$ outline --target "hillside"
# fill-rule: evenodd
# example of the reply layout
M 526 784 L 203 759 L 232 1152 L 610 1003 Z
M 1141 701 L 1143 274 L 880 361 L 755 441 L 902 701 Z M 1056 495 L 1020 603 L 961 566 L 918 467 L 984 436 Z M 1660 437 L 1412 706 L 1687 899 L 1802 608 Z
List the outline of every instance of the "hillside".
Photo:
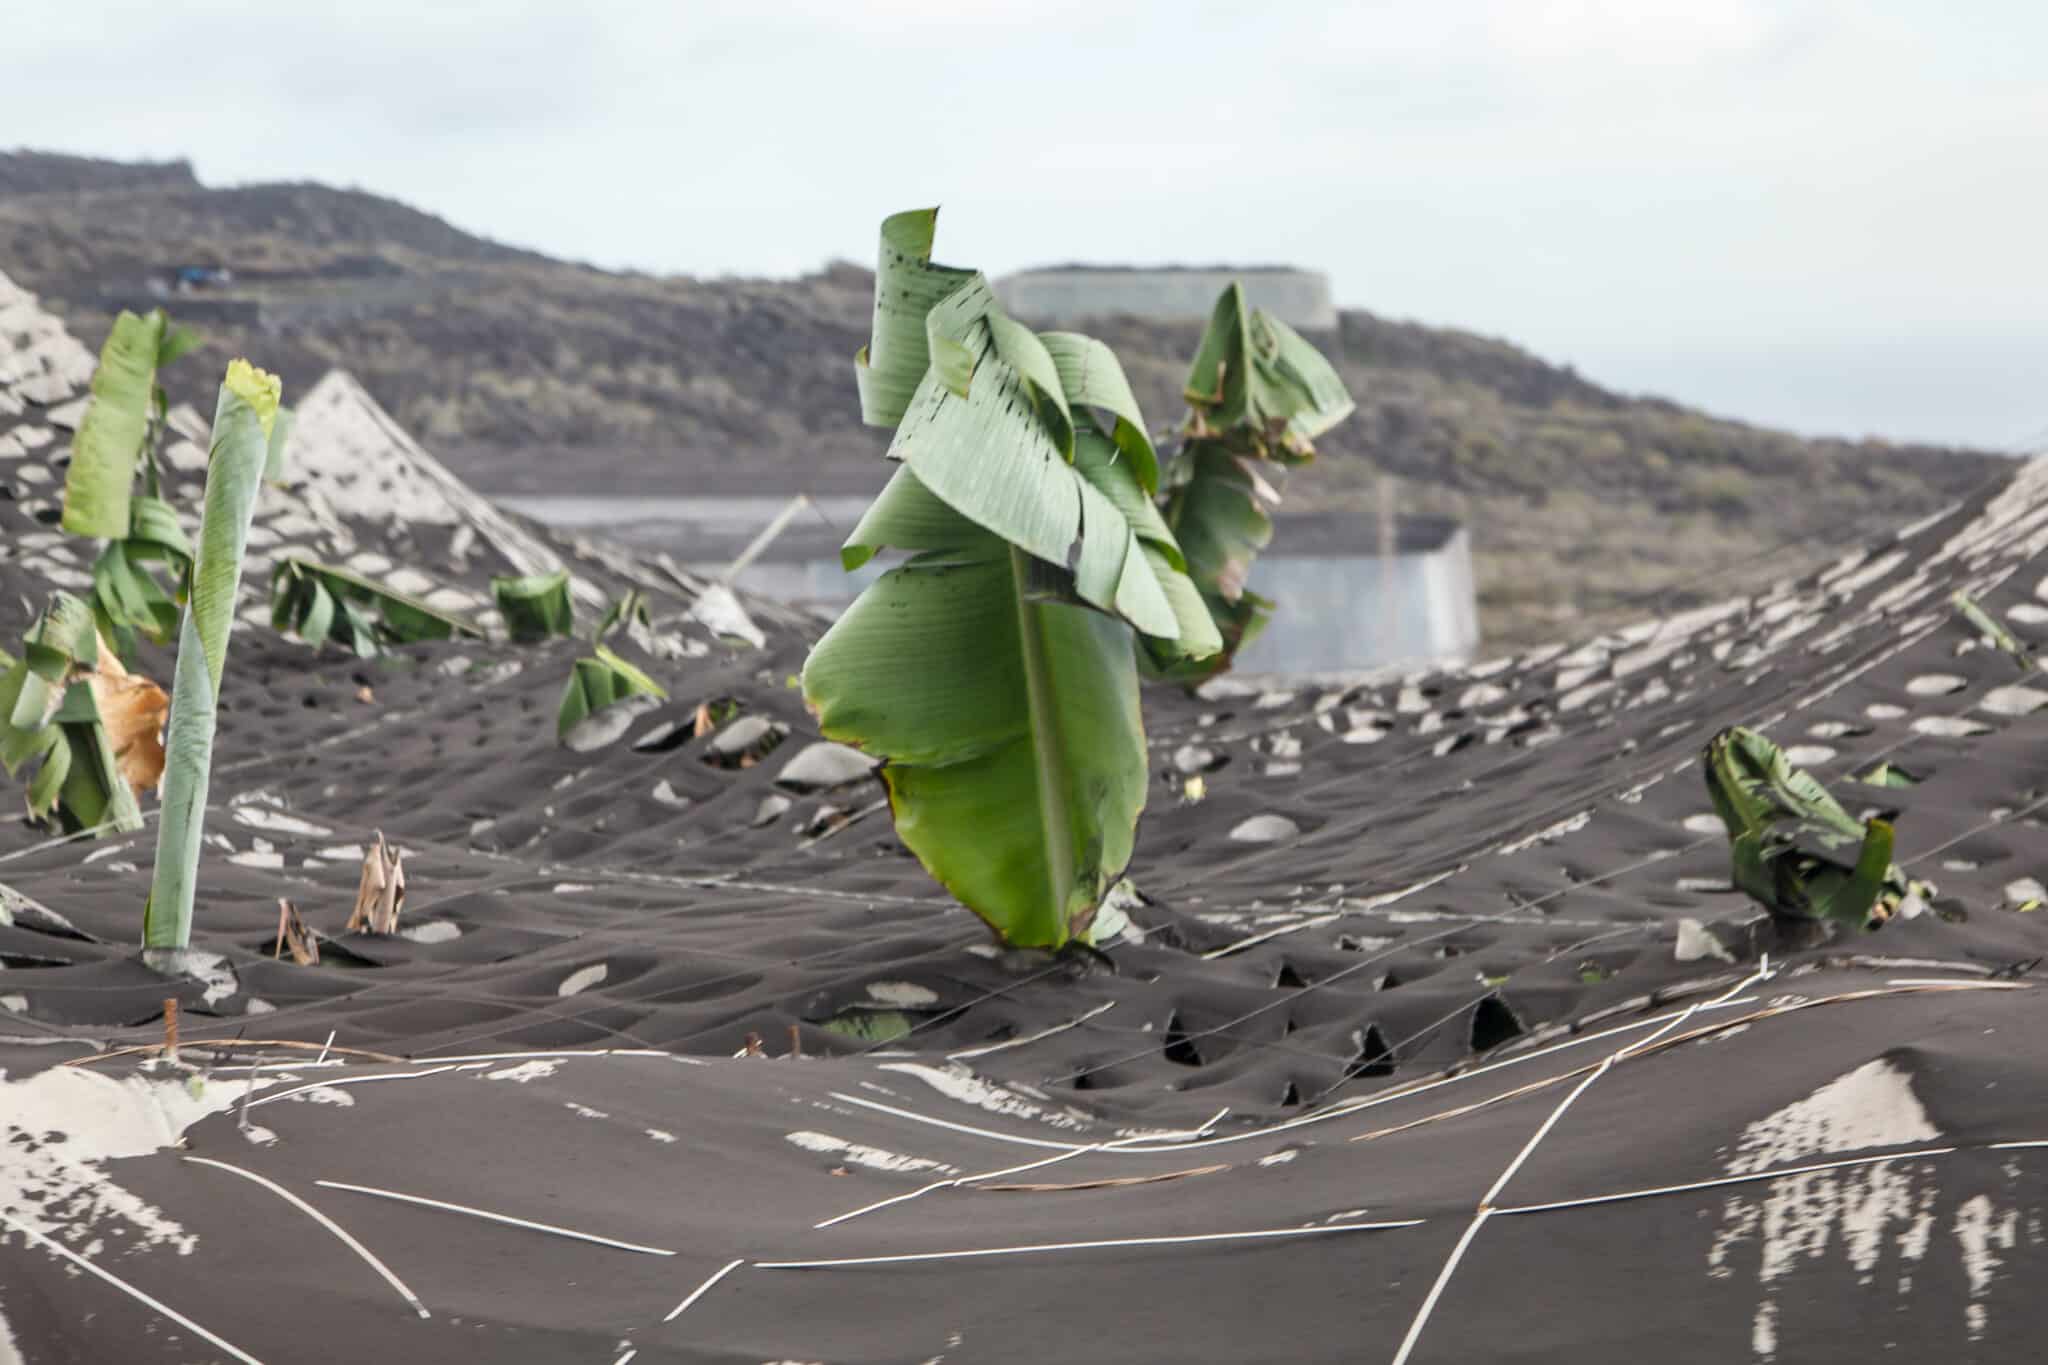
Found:
M 389 198 L 306 183 L 205 188 L 184 163 L 129 165 L 41 154 L 0 154 L 0 269 L 40 295 L 93 345 L 122 304 L 146 304 L 145 280 L 171 266 L 228 264 L 237 278 L 220 292 L 172 308 L 208 335 L 202 359 L 171 373 L 172 387 L 242 351 L 260 358 L 301 392 L 330 367 L 343 366 L 467 479 L 498 492 L 864 492 L 878 485 L 882 434 L 860 427 L 848 362 L 867 332 L 871 278 L 864 267 L 838 263 L 798 280 L 705 280 L 601 271 L 482 239 Z M 1472 526 L 1485 634 L 1497 643 L 1530 639 L 1649 608 L 1720 596 L 1786 573 L 1963 494 L 1996 469 L 1995 456 L 1920 446 L 1808 440 L 1612 392 L 1502 341 L 1349 310 L 1332 350 L 1360 406 L 1289 491 L 1293 506 L 1366 510 L 1389 474 L 1405 510 L 1456 512 Z M 1118 349 L 1155 427 L 1179 420 L 1179 386 L 1199 329 L 1109 318 L 1089 327 Z

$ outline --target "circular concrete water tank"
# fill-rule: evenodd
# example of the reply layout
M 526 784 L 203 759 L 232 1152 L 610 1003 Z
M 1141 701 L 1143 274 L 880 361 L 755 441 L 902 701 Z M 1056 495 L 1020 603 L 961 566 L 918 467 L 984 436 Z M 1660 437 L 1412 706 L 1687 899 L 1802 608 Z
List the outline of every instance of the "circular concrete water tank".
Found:
M 1326 274 L 1285 267 L 1162 267 L 1158 268 L 1064 266 L 1022 271 L 993 282 L 1004 309 L 1026 322 L 1057 324 L 1093 317 L 1130 316 L 1165 321 L 1205 321 L 1222 291 L 1233 278 L 1243 283 L 1249 302 L 1301 331 L 1333 331 L 1339 323 Z

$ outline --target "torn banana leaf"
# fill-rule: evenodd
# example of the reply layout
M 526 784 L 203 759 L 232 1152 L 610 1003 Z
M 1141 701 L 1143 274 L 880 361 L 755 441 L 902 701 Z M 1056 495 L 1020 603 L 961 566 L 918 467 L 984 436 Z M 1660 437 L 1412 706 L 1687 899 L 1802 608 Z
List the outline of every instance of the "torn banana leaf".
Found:
M 104 828 L 129 833 L 143 825 L 134 787 L 126 776 L 95 701 L 95 687 L 87 682 L 95 665 L 112 656 L 99 643 L 89 606 L 71 595 L 57 592 L 24 640 L 24 657 L 17 661 L 0 654 L 0 764 L 12 777 L 34 763 L 27 804 L 31 819 L 56 818 L 67 832 Z
M 1275 604 L 1245 587 L 1252 563 L 1273 537 L 1272 511 L 1280 495 L 1264 480 L 1253 457 L 1232 452 L 1223 441 L 1192 441 L 1173 465 L 1164 513 L 1187 558 L 1188 573 L 1215 625 L 1222 647 L 1218 653 L 1203 660 L 1180 659 L 1148 647 L 1149 672 L 1191 684 L 1226 669 L 1268 623 Z
M 570 636 L 573 632 L 574 620 L 568 570 L 559 570 L 552 573 L 521 577 L 493 577 L 491 589 L 511 640 L 517 643 L 535 643 L 549 638 Z
M 129 534 L 131 486 L 147 445 L 156 388 L 156 374 L 165 342 L 167 319 L 159 308 L 142 317 L 125 310 L 118 315 L 104 345 L 91 382 L 89 405 L 75 433 L 66 480 L 62 525 L 71 534 L 117 540 Z
M 631 696 L 646 695 L 667 699 L 668 692 L 651 677 L 604 644 L 594 643 L 592 655 L 575 661 L 558 708 L 558 739 L 566 738 L 572 729 L 589 716 Z
M 1333 367 L 1313 346 L 1277 318 L 1248 306 L 1241 285 L 1233 281 L 1217 300 L 1184 389 L 1191 407 L 1190 436 L 1223 438 L 1241 453 L 1283 464 L 1303 464 L 1314 457 L 1313 440 L 1353 412 L 1354 403 Z
M 181 612 L 180 600 L 190 569 L 193 550 L 170 503 L 147 493 L 130 499 L 130 525 L 126 537 L 108 542 L 93 566 L 93 608 L 100 629 L 124 656 L 133 657 L 136 633 L 160 645 L 174 640 Z M 177 588 L 169 591 L 159 581 L 151 565 L 164 564 Z
M 1893 828 L 1885 819 L 1855 820 L 1810 774 L 1792 767 L 1781 749 L 1759 733 L 1736 726 L 1714 737 L 1702 758 L 1709 794 L 1732 842 L 1732 883 L 1772 913 L 1794 919 L 1827 920 L 1857 927 L 1877 927 L 1899 910 L 1909 896 L 1931 894 L 1931 888 L 1908 880 L 1892 860 Z
M 1353 403 L 1336 371 L 1317 350 L 1281 321 L 1248 307 L 1241 287 L 1234 282 L 1220 295 L 1187 381 L 1186 394 L 1192 409 L 1182 450 L 1169 472 L 1164 518 L 1185 554 L 1187 571 L 1214 621 L 1223 648 L 1203 661 L 1177 659 L 1152 647 L 1147 650 L 1148 672 L 1192 683 L 1229 667 L 1269 621 L 1275 604 L 1246 589 L 1252 563 L 1273 537 L 1272 511 L 1281 497 L 1260 469 L 1298 465 L 1314 458 L 1313 439 L 1353 412 Z
M 810 654 L 801 685 L 825 735 L 880 757 L 899 836 L 932 875 L 1012 945 L 1056 948 L 1086 933 L 1104 894 L 1128 863 L 1148 783 L 1134 662 L 1133 631 L 1178 654 L 1211 655 L 1221 646 L 1174 536 L 1152 502 L 1159 473 L 1144 421 L 1115 355 L 1098 341 L 1063 332 L 1041 336 L 1004 315 L 982 275 L 931 263 L 935 210 L 895 215 L 883 224 L 872 342 L 855 360 L 865 420 L 898 428 L 888 453 L 902 465 L 843 546 L 842 563 L 856 569 L 886 547 L 912 555 L 865 590 Z
M 622 596 L 609 602 L 593 633 L 593 640 L 600 641 L 607 638 L 616 630 L 624 629 L 630 639 L 652 630 L 651 616 L 645 595 L 638 588 L 629 588 Z
M 273 627 L 317 646 L 332 641 L 365 658 L 374 656 L 383 645 L 446 639 L 459 634 L 482 639 L 483 632 L 472 623 L 347 570 L 290 557 L 278 561 L 271 583 Z

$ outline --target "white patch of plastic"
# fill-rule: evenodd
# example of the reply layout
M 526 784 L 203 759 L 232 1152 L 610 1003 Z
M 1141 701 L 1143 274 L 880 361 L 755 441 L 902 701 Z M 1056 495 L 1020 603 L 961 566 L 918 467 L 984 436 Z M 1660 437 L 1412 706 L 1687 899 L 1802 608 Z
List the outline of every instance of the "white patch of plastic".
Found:
M 353 1097 L 347 1090 L 336 1087 L 317 1087 L 298 1091 L 282 1097 L 288 1102 L 322 1104 L 342 1107 L 353 1107 L 356 1103 Z
M 1496 851 L 1501 857 L 1517 854 L 1540 845 L 1545 845 L 1586 828 L 1592 820 L 1594 812 L 1588 809 L 1537 831 L 1521 839 L 1500 846 Z
M 1981 1340 L 1988 1323 L 1988 1309 L 1983 1301 L 1988 1296 L 1996 1273 L 2003 1262 L 1998 1250 L 2011 1251 L 2017 1246 L 2018 1218 L 2016 1210 L 2008 1210 L 2001 1216 L 1988 1196 L 1979 1194 L 1964 1202 L 1957 1210 L 1953 1225 L 1968 1283 L 1970 1302 L 1965 1309 L 1966 1327 L 1971 1340 Z
M 943 1068 L 916 1062 L 883 1063 L 878 1069 L 904 1073 L 922 1081 L 950 1099 L 999 1115 L 1042 1122 L 1054 1127 L 1072 1129 L 1084 1127 L 1083 1121 L 1072 1115 L 1034 1103 L 1003 1087 L 982 1079 L 963 1068 Z
M 233 811 L 234 818 L 244 826 L 269 832 L 292 834 L 310 837 L 328 837 L 334 832 L 330 829 L 266 806 L 250 804 L 236 806 Z
M 118 1079 L 81 1068 L 56 1067 L 13 1082 L 0 1075 L 0 1208 L 16 1221 L 75 1246 L 89 1236 L 118 1236 L 133 1246 L 165 1246 L 190 1255 L 198 1238 L 152 1205 L 116 1183 L 103 1166 L 109 1160 L 146 1155 L 176 1144 L 192 1123 L 232 1106 L 246 1091 L 271 1084 L 266 1080 L 131 1077 Z
M 934 1160 L 897 1154 L 879 1148 L 852 1143 L 820 1132 L 801 1130 L 786 1134 L 786 1140 L 808 1151 L 834 1156 L 845 1164 L 891 1173 L 935 1172 L 945 1174 L 958 1174 L 957 1168 Z
M 1776 1360 L 1786 1329 L 1786 1315 L 1799 1305 L 1783 1301 L 1783 1284 L 1806 1262 L 1822 1259 L 1837 1247 L 1865 1284 L 1874 1284 L 1889 1262 L 1902 1294 L 1909 1289 L 1914 1268 L 1928 1251 L 1937 1194 L 1930 1165 L 1901 1160 L 1781 1177 L 1762 1186 L 1762 1195 L 1732 1194 L 1727 1198 L 1707 1256 L 1709 1274 L 1717 1279 L 1734 1276 L 1736 1249 L 1753 1243 L 1760 1298 L 1752 1321 L 1752 1351 L 1760 1361 Z M 1881 1057 L 1836 1078 L 1807 1096 L 1747 1126 L 1724 1163 L 1730 1174 L 1748 1174 L 1882 1148 L 1928 1144 L 1941 1138 L 1903 1070 Z M 1958 1238 L 1965 1236 L 1965 1222 L 1958 1214 Z
M 907 982 L 871 982 L 866 989 L 871 1000 L 896 1008 L 916 1008 L 930 1006 L 938 1003 L 940 996 L 927 987 Z
M 608 963 L 601 962 L 578 969 L 566 977 L 557 987 L 557 995 L 562 997 L 573 996 L 592 986 L 602 983 L 608 975 Z

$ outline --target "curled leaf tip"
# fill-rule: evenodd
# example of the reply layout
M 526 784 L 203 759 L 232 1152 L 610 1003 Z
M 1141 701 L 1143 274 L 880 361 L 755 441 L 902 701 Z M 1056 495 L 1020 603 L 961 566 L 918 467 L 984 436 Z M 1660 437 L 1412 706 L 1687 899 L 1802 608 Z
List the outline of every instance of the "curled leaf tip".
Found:
M 237 358 L 229 363 L 224 382 L 226 387 L 248 404 L 256 412 L 266 439 L 271 435 L 281 403 L 282 382 L 279 377 L 256 367 L 244 358 Z

